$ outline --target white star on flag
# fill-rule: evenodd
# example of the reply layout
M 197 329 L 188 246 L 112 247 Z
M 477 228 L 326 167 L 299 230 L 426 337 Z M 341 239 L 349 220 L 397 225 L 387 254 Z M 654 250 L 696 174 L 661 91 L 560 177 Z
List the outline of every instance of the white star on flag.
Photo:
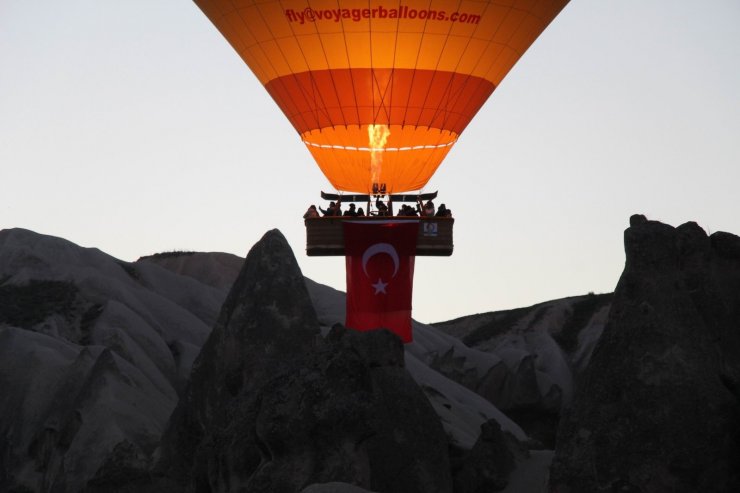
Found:
M 385 283 L 379 278 L 377 282 L 378 283 L 372 284 L 373 289 L 374 287 L 375 289 L 375 293 L 376 295 L 382 292 L 383 294 L 387 294 L 386 291 L 386 287 L 389 283 Z

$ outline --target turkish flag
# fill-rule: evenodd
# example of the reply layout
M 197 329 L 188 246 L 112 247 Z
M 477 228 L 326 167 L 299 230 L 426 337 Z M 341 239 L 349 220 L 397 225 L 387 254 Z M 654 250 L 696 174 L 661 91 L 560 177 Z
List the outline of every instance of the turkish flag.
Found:
M 379 328 L 386 328 L 397 334 L 406 344 L 412 340 L 411 318 L 414 262 L 419 225 L 419 221 L 389 221 L 344 221 L 344 230 L 347 285 L 346 326 L 358 330 L 369 330 Z

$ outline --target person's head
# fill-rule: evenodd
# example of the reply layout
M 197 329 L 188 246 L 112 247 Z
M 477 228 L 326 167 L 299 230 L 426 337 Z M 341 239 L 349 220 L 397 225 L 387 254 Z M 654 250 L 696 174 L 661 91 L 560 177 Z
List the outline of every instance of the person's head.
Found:
M 335 202 L 331 201 L 329 205 L 330 207 L 334 207 L 336 205 Z
M 352 210 L 356 209 L 355 208 L 355 204 L 353 203 L 349 205 L 349 208 Z

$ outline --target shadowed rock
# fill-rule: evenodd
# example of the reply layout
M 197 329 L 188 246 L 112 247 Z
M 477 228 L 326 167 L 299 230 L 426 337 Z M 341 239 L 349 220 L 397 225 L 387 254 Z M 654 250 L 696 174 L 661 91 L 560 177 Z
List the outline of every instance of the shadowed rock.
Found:
M 192 491 L 297 492 L 314 483 L 344 482 L 380 492 L 450 492 L 451 486 L 446 435 L 429 402 L 404 368 L 402 342 L 386 330 L 360 333 L 335 327 L 324 341 L 319 337 L 319 326 L 294 255 L 280 232 L 270 231 L 253 247 L 226 301 L 214 330 L 194 365 L 188 389 L 178 405 L 163 441 L 156 489 Z
M 241 394 L 254 393 L 278 374 L 285 371 L 308 350 L 313 347 L 316 336 L 319 332 L 316 316 L 305 289 L 302 275 L 291 250 L 280 231 L 274 230 L 267 233 L 251 250 L 238 277 L 225 301 L 215 327 L 194 363 L 188 388 L 176 407 L 163 440 L 163 466 L 170 477 L 210 482 L 209 475 L 213 466 L 209 451 L 213 446 L 213 435 L 216 430 L 225 428 L 231 421 Z M 247 462 L 246 468 L 255 467 L 261 462 L 259 450 L 255 449 L 242 459 Z
M 516 466 L 516 459 L 521 460 L 528 456 L 528 451 L 512 436 L 503 432 L 499 424 L 494 420 L 489 420 L 481 426 L 481 433 L 474 447 L 460 459 L 460 463 L 456 469 L 454 476 L 455 493 L 466 493 L 493 492 L 503 490 L 508 483 L 509 476 Z
M 676 228 L 635 215 L 625 233 L 626 266 L 616 289 L 607 325 L 577 388 L 573 407 L 560 424 L 550 483 L 553 492 L 720 492 L 740 490 L 740 401 L 737 393 L 740 371 L 740 238 L 721 232 L 708 237 L 694 222 Z

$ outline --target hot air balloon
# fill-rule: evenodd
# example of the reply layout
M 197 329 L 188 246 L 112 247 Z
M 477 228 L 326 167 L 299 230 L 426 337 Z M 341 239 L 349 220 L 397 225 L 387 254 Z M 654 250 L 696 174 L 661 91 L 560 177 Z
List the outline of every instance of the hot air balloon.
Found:
M 325 176 L 337 191 L 370 194 L 383 190 L 390 195 L 423 189 L 467 125 L 516 62 L 565 5 L 565 0 L 194 0 L 252 70 L 292 124 Z
M 388 196 L 392 206 L 393 201 L 416 201 L 435 196 L 405 194 L 423 189 L 476 113 L 527 49 L 569 1 L 567 0 L 194 0 L 251 69 L 291 123 L 327 179 L 346 202 L 370 200 L 371 196 Z M 308 255 L 344 255 L 345 241 L 341 220 L 306 221 Z M 424 221 L 419 229 L 416 255 L 450 255 L 452 251 L 452 219 L 445 221 Z

